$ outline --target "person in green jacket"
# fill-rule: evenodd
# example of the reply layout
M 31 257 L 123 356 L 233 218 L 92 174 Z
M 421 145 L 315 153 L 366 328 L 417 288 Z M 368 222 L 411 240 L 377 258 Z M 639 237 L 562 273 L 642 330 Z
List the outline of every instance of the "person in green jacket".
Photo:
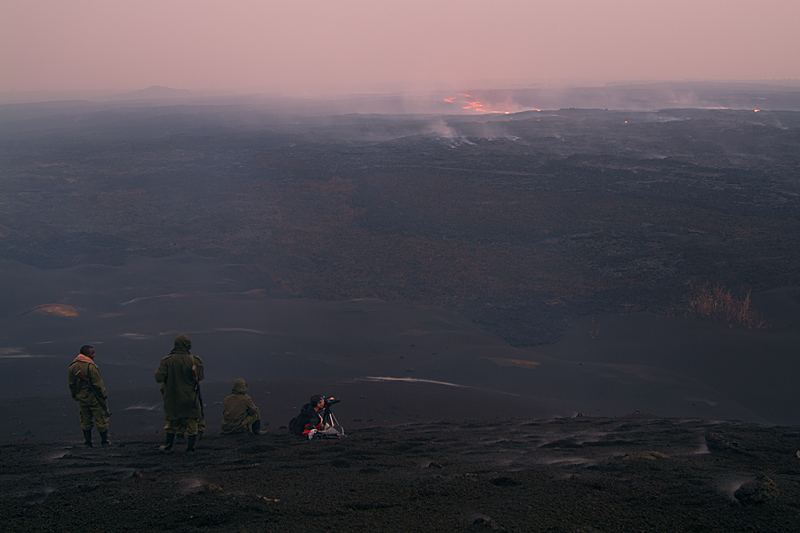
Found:
M 244 380 L 240 378 L 234 382 L 232 389 L 232 393 L 225 398 L 223 402 L 224 409 L 221 430 L 223 434 L 228 434 L 246 432 L 251 429 L 254 435 L 260 434 L 260 413 L 250 396 L 246 393 L 248 386 Z
M 83 345 L 80 350 L 79 354 L 70 365 L 68 373 L 68 383 L 72 398 L 78 402 L 81 427 L 85 439 L 84 446 L 92 447 L 91 430 L 95 424 L 101 438 L 101 446 L 108 446 L 109 413 L 107 402 L 107 393 L 97 365 L 94 361 L 95 351 L 91 345 Z
M 176 433 L 185 433 L 187 437 L 187 452 L 193 453 L 198 430 L 198 423 L 203 417 L 202 401 L 199 383 L 204 377 L 202 360 L 198 357 L 190 354 L 191 342 L 187 336 L 182 334 L 174 339 L 174 347 L 168 355 L 162 358 L 159 366 L 154 375 L 156 382 L 163 384 L 162 391 L 164 414 L 167 422 L 165 426 L 166 436 L 166 443 L 159 448 L 163 451 L 172 451 Z

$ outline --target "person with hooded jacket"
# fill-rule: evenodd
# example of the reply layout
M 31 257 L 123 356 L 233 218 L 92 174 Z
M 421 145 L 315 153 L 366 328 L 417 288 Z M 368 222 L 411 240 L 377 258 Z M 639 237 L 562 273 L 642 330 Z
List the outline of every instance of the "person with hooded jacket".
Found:
M 97 365 L 94 361 L 95 351 L 91 345 L 83 345 L 80 350 L 79 354 L 70 365 L 68 373 L 68 385 L 71 393 L 72 399 L 78 402 L 81 427 L 85 440 L 84 445 L 92 448 L 91 430 L 95 424 L 101 438 L 101 446 L 108 446 L 109 414 L 107 404 L 107 393 Z
M 305 436 L 310 440 L 314 438 L 315 434 L 323 429 L 326 401 L 326 397 L 316 394 L 310 397 L 310 401 L 302 406 L 299 414 L 289 422 L 288 427 L 291 433 L 300 436 Z M 332 396 L 328 400 L 335 400 Z
M 162 358 L 159 366 L 154 375 L 156 382 L 162 383 L 162 395 L 165 418 L 167 422 L 165 426 L 166 436 L 166 443 L 159 448 L 163 451 L 172 451 L 176 433 L 185 433 L 187 437 L 187 452 L 193 453 L 198 430 L 198 422 L 203 418 L 199 387 L 199 383 L 204 377 L 202 359 L 190 354 L 191 340 L 185 335 L 181 334 L 174 339 L 174 347 L 168 355 Z
M 228 434 L 246 432 L 251 428 L 254 435 L 260 434 L 260 413 L 250 396 L 246 393 L 248 389 L 248 385 L 243 379 L 239 378 L 234 382 L 231 393 L 224 399 L 223 404 L 224 408 L 221 431 L 224 434 Z

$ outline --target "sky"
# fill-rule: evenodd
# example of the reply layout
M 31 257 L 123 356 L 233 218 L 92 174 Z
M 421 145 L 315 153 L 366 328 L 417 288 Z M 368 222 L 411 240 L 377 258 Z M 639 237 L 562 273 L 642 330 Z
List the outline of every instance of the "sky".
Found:
M 130 91 L 157 85 L 198 91 L 290 93 L 367 92 L 571 84 L 707 80 L 800 80 L 800 0 L 775 0 L 283 0 L 0 0 L 0 92 L 73 90 Z

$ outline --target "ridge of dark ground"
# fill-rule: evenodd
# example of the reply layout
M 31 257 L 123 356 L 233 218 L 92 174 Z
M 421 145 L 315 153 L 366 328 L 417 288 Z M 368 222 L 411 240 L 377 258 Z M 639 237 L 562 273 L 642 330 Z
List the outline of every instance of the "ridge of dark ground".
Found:
M 308 440 L 290 435 L 285 428 L 270 428 L 260 436 L 245 434 L 224 436 L 209 430 L 199 442 L 196 454 L 187 454 L 180 440 L 171 455 L 159 451 L 162 435 L 125 435 L 106 448 L 85 448 L 75 440 L 1 443 L 0 505 L 5 531 L 381 531 L 795 531 L 800 520 L 800 428 L 692 419 L 673 419 L 634 414 L 617 418 L 576 417 L 547 420 L 509 419 L 417 422 L 382 426 L 352 423 L 344 440 Z

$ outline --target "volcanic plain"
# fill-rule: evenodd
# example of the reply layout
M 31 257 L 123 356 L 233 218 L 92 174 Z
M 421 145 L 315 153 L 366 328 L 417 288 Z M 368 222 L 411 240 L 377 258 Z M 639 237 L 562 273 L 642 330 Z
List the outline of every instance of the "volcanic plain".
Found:
M 791 531 L 800 518 L 798 491 L 800 328 L 800 114 L 798 105 L 768 108 L 776 93 L 750 87 L 706 108 L 632 106 L 625 109 L 515 106 L 510 112 L 355 113 L 295 102 L 287 109 L 250 100 L 89 102 L 79 101 L 0 105 L 0 436 L 4 443 L 1 506 L 11 530 L 232 530 L 341 529 L 601 531 Z M 153 372 L 179 333 L 187 333 L 206 365 L 204 392 L 208 429 L 196 456 L 158 454 L 163 422 Z M 65 370 L 81 345 L 94 344 L 112 408 L 112 448 L 80 448 L 77 408 L 67 395 Z M 342 397 L 337 413 L 350 436 L 340 441 L 299 442 L 281 427 L 314 392 Z M 237 377 L 246 378 L 268 424 L 265 436 L 220 437 L 220 403 Z M 782 92 L 781 103 L 800 101 L 795 93 Z

